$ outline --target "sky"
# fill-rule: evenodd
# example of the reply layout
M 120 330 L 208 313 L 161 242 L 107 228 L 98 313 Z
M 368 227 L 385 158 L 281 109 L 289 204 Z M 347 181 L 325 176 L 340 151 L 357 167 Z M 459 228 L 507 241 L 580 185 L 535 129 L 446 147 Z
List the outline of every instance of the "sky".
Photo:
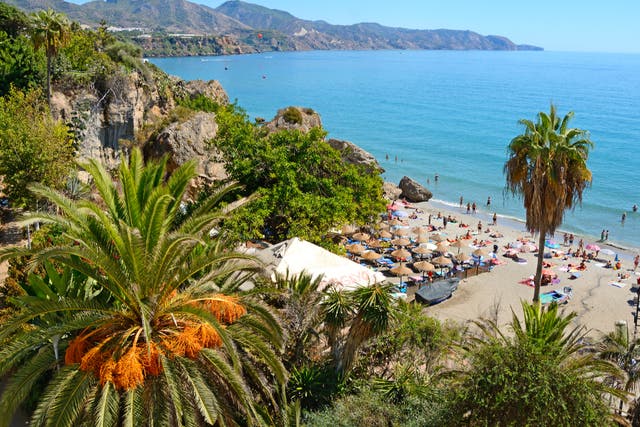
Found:
M 250 2 L 274 9 L 284 10 L 301 19 L 324 20 L 332 24 L 352 24 L 362 22 L 375 22 L 388 26 L 421 29 L 437 29 L 441 28 L 474 31 L 483 35 L 499 35 L 507 37 L 517 44 L 529 44 L 539 46 L 551 51 L 633 52 L 640 53 L 640 0 L 538 0 L 534 1 L 512 0 L 383 0 L 251 0 Z M 190 0 L 216 8 L 225 0 Z M 72 0 L 76 3 L 82 3 L 88 0 Z
M 640 52 L 640 1 L 636 0 L 539 0 L 533 1 L 511 0 L 392 0 L 254 0 L 250 2 L 267 7 L 286 11 L 299 18 L 313 20 L 324 20 L 332 24 L 351 24 L 361 22 L 375 22 L 388 26 L 422 29 L 435 29 L 442 28 L 474 31 L 484 35 L 503 35 L 518 44 L 532 44 L 554 51 Z M 199 0 L 194 1 L 215 8 L 225 1 L 214 0 Z

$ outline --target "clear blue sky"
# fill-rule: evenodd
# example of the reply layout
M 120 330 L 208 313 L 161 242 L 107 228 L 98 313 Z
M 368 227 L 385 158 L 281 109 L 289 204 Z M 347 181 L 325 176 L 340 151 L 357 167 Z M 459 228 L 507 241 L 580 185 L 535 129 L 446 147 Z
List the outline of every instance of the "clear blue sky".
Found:
M 552 0 L 523 1 L 517 0 L 395 0 L 255 0 L 250 2 L 271 8 L 283 10 L 303 19 L 321 19 L 333 24 L 351 24 L 361 22 L 375 22 L 389 26 L 424 29 L 436 29 L 440 28 L 470 30 L 486 35 L 492 34 L 506 36 L 516 43 L 543 46 L 546 50 L 563 51 L 595 51 L 640 52 L 640 1 L 636 0 L 570 0 L 566 1 Z M 224 2 L 215 0 L 196 0 L 195 2 L 216 7 Z
M 324 20 L 332 24 L 350 24 L 362 22 L 375 22 L 389 26 L 423 29 L 435 29 L 442 28 L 474 31 L 484 35 L 502 35 L 519 44 L 531 44 L 555 51 L 640 52 L 640 0 L 539 0 L 535 1 L 507 0 L 395 0 L 254 0 L 250 2 L 267 7 L 286 11 L 299 18 L 313 20 Z M 225 0 L 190 0 L 216 8 Z M 83 3 L 88 0 L 72 0 L 76 3 Z

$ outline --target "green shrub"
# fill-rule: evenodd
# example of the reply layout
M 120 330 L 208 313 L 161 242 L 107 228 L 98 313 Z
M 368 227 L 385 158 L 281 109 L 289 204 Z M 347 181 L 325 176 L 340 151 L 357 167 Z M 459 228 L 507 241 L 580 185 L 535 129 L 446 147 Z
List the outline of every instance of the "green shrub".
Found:
M 284 111 L 283 115 L 283 119 L 288 123 L 293 124 L 302 124 L 302 114 L 297 108 L 293 107 L 289 107 Z

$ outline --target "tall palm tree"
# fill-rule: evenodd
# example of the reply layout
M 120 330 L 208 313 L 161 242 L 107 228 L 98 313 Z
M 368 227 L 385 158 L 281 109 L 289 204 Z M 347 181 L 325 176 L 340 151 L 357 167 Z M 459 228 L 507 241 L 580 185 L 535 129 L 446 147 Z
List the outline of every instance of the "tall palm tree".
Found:
M 47 101 L 51 107 L 51 77 L 52 59 L 56 56 L 60 49 L 70 42 L 71 34 L 71 25 L 66 16 L 49 8 L 48 10 L 41 10 L 31 15 L 31 35 L 35 50 L 37 50 L 43 47 L 47 60 Z
M 569 122 L 574 115 L 571 111 L 561 119 L 557 115 L 555 106 L 551 105 L 549 114 L 540 111 L 537 122 L 522 119 L 519 123 L 525 126 L 525 132 L 512 139 L 508 147 L 508 159 L 505 164 L 506 188 L 513 194 L 523 196 L 526 213 L 526 227 L 531 233 L 539 232 L 539 250 L 535 278 L 534 302 L 539 302 L 545 239 L 547 235 L 553 235 L 562 222 L 565 210 L 573 208 L 582 201 L 583 192 L 590 185 L 592 178 L 591 172 L 587 167 L 588 154 L 593 145 L 586 131 L 575 128 L 569 128 Z
M 210 238 L 210 230 L 223 215 L 216 207 L 223 193 L 219 191 L 200 205 L 188 218 L 179 220 L 180 204 L 190 181 L 195 175 L 194 163 L 185 164 L 166 179 L 166 160 L 144 166 L 139 150 L 133 150 L 128 163 L 123 160 L 118 172 L 119 182 L 115 183 L 103 167 L 93 160 L 83 166 L 92 175 L 99 197 L 97 201 L 74 200 L 44 187 L 35 187 L 34 192 L 55 204 L 62 214 L 33 214 L 27 219 L 54 223 L 63 228 L 70 244 L 44 249 L 34 254 L 34 263 L 48 260 L 72 268 L 94 281 L 108 297 L 107 303 L 103 299 L 70 297 L 58 299 L 18 298 L 23 308 L 10 322 L 0 326 L 0 342 L 7 343 L 0 351 L 0 375 L 12 373 L 0 400 L 0 426 L 8 424 L 17 406 L 50 375 L 51 379 L 39 399 L 31 424 L 43 425 L 54 419 L 58 425 L 93 423 L 100 425 L 185 425 L 276 424 L 285 398 L 286 372 L 278 356 L 283 346 L 282 330 L 272 311 L 249 297 L 238 294 L 238 287 L 253 275 L 255 267 L 251 259 L 228 249 L 221 237 Z M 61 337 L 57 345 L 64 356 L 63 367 L 48 343 L 53 336 Z M 20 249 L 4 249 L 0 259 L 26 252 Z M 56 323 L 39 320 L 65 312 Z

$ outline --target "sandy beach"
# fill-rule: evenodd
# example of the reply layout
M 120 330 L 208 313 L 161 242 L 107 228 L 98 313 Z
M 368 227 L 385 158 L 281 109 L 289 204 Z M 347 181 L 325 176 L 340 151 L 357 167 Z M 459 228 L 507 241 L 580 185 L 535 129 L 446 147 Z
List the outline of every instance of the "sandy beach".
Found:
M 473 238 L 465 241 L 471 243 L 476 239 L 492 242 L 485 248 L 490 253 L 494 244 L 499 245 L 498 258 L 503 263 L 494 267 L 492 271 L 462 280 L 457 290 L 450 299 L 436 305 L 424 308 L 427 313 L 442 320 L 449 319 L 464 322 L 482 317 L 493 317 L 497 311 L 499 324 L 504 324 L 511 320 L 511 308 L 517 313 L 521 313 L 520 300 L 532 300 L 534 288 L 520 282 L 535 274 L 536 254 L 529 252 L 518 253 L 527 263 L 520 263 L 503 256 L 508 244 L 520 238 L 529 238 L 536 244 L 537 240 L 525 231 L 524 224 L 498 216 L 497 225 L 493 227 L 489 213 L 466 214 L 466 208 L 451 207 L 437 202 L 426 202 L 413 205 L 420 211 L 417 219 L 407 219 L 410 227 L 427 224 L 430 213 L 432 217 L 432 225 L 439 227 L 443 225 L 441 219 L 436 219 L 439 211 L 443 217 L 452 216 L 458 223 L 449 223 L 443 231 L 449 239 L 466 234 L 469 229 Z M 581 271 L 578 279 L 570 279 L 570 273 L 565 271 L 568 264 L 577 265 L 581 260 L 571 257 L 567 261 L 558 256 L 547 260 L 553 265 L 549 268 L 558 275 L 559 283 L 543 286 L 541 293 L 569 286 L 573 289 L 573 297 L 563 308 L 578 313 L 575 322 L 588 328 L 594 336 L 612 331 L 617 320 L 625 320 L 632 334 L 634 326 L 635 304 L 635 284 L 640 272 L 632 272 L 635 250 L 625 250 L 586 240 L 583 244 L 596 243 L 603 249 L 608 247 L 618 254 L 623 263 L 621 271 L 603 267 L 603 262 L 592 260 L 586 262 L 587 270 Z M 563 245 L 563 233 L 556 233 L 556 241 L 561 244 L 559 250 L 566 251 L 570 248 Z M 598 259 L 603 261 L 615 259 L 613 255 L 599 254 Z M 581 236 L 575 236 L 573 250 L 577 248 Z M 471 246 L 461 249 L 469 255 L 475 248 Z M 484 231 L 477 233 L 478 221 L 482 221 Z M 620 272 L 628 274 L 628 278 L 621 280 L 617 277 Z M 496 239 L 489 236 L 496 233 L 503 236 Z M 460 228 L 459 223 L 468 224 L 468 228 Z

